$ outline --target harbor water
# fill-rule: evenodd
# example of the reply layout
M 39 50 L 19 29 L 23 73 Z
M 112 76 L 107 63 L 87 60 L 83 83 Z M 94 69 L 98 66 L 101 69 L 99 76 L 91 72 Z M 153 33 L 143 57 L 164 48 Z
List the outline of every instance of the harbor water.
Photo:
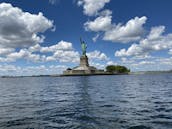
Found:
M 172 129 L 172 74 L 147 74 L 143 75 L 119 75 L 99 76 L 55 77 L 31 77 L 9 78 L 0 78 L 0 129 Z

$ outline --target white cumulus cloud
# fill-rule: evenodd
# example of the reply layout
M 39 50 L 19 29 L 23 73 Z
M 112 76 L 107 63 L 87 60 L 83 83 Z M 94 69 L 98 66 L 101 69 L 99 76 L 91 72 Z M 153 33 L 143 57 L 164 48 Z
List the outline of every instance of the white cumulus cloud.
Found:
M 0 56 L 8 54 L 14 52 L 16 50 L 13 48 L 1 48 L 0 46 Z
M 156 27 L 152 27 L 150 32 L 148 36 L 144 39 L 140 40 L 139 44 L 133 44 L 127 49 L 122 49 L 118 51 L 116 51 L 115 56 L 138 56 L 151 54 L 149 53 L 151 52 L 165 50 L 169 50 L 169 52 L 171 48 L 172 50 L 172 35 L 171 33 L 167 34 L 163 34 L 165 31 L 165 26 L 160 26 Z
M 47 66 L 43 65 L 35 66 L 27 66 L 23 67 L 12 65 L 0 65 L 0 76 L 8 75 L 15 76 L 15 75 L 20 76 L 25 75 L 23 76 L 40 75 L 50 75 L 55 74 L 53 75 L 60 74 L 61 74 L 63 70 L 64 70 L 68 67 L 64 65 L 53 65 Z
M 10 61 L 9 62 L 13 61 L 13 62 L 19 59 L 25 59 L 30 61 L 35 62 L 41 61 L 41 56 L 38 54 L 34 54 L 30 52 L 26 49 L 22 49 L 18 52 L 15 52 L 8 54 L 6 58 Z
M 98 17 L 93 21 L 86 21 L 88 22 L 84 23 L 84 27 L 86 29 L 84 30 L 97 32 L 102 31 L 109 31 L 107 30 L 111 29 L 112 25 L 111 22 L 112 18 L 111 20 L 112 17 L 108 15 L 104 16 L 100 16 Z
M 74 62 L 74 63 L 79 61 L 79 52 L 75 51 L 72 45 L 72 43 L 64 41 L 61 41 L 56 44 L 51 46 L 43 47 L 38 44 L 37 44 L 34 46 L 29 47 L 28 49 L 24 48 L 19 50 L 20 51 L 16 51 L 13 49 L 2 49 L 1 53 L 0 53 L 1 55 L 4 54 L 3 57 L 0 57 L 0 62 L 14 62 L 20 59 L 24 59 L 28 61 L 35 62 L 47 62 L 51 61 L 66 62 Z M 47 54 L 48 52 L 48 56 Z
M 135 18 L 130 20 L 124 25 L 120 24 L 120 23 L 116 25 L 115 25 L 110 29 L 106 31 L 105 32 L 104 38 L 103 39 L 108 41 L 117 42 L 127 43 L 133 41 L 138 41 L 144 33 L 144 30 L 143 25 L 146 23 L 147 17 L 143 16 L 144 17 L 135 17 Z
M 61 40 L 63 41 L 61 41 L 58 43 L 49 47 L 41 47 L 40 52 L 54 52 L 58 50 L 68 51 L 73 49 L 72 43 L 68 42 Z
M 1 3 L 0 6 L 0 46 L 7 47 L 15 48 L 17 47 L 21 48 L 22 47 L 27 47 L 35 44 L 40 43 L 44 41 L 44 36 L 39 34 L 44 32 L 48 29 L 53 28 L 53 21 L 49 20 L 45 17 L 43 15 L 41 12 L 37 14 L 32 14 L 28 12 L 24 12 L 24 11 L 17 7 L 13 7 L 11 4 L 7 3 Z
M 97 50 L 96 50 L 92 52 L 88 52 L 87 55 L 90 60 L 96 60 L 94 59 L 100 60 L 104 61 L 102 60 L 108 60 L 108 58 L 106 54 L 101 52 Z
M 88 22 L 84 23 L 84 27 L 86 31 L 101 32 L 103 32 L 103 40 L 114 42 L 126 43 L 134 41 L 137 41 L 141 39 L 144 34 L 145 31 L 143 25 L 146 23 L 147 17 L 144 16 L 139 18 L 140 17 L 135 17 L 135 18 L 130 20 L 124 25 L 120 23 L 116 24 L 117 23 L 112 23 L 112 18 L 111 13 L 106 10 L 103 14 L 102 12 L 101 15 L 94 20 L 92 21 L 86 21 Z
M 104 8 L 105 4 L 110 2 L 110 0 L 79 0 L 77 4 L 79 5 L 77 6 L 83 6 L 84 12 L 85 15 L 92 16 L 96 15 L 98 12 L 99 11 L 103 8 Z
M 117 65 L 117 63 L 113 61 L 109 61 L 105 64 L 108 65 Z

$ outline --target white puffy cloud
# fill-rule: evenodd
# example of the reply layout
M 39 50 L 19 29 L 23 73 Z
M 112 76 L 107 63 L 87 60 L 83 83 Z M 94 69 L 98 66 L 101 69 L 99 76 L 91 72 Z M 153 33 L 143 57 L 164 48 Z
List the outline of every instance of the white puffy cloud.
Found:
M 127 49 L 122 49 L 118 51 L 116 51 L 115 56 L 136 56 L 147 55 L 154 51 L 168 50 L 172 49 L 172 36 L 171 32 L 170 34 L 163 34 L 165 31 L 165 26 L 160 26 L 156 27 L 152 27 L 150 32 L 148 36 L 144 39 L 140 40 L 139 44 L 133 44 Z
M 10 52 L 10 49 L 7 51 L 5 48 L 2 52 L 1 50 L 1 54 L 5 54 L 4 55 L 3 57 L 0 57 L 0 62 L 13 62 L 20 59 L 24 59 L 28 61 L 35 62 L 47 62 L 51 61 L 66 62 L 74 62 L 74 63 L 79 61 L 79 53 L 73 49 L 72 43 L 64 41 L 61 41 L 56 44 L 51 46 L 43 47 L 38 44 L 37 44 L 34 46 L 29 47 L 28 49 L 24 48 L 25 49 L 21 49 L 18 51 L 14 51 L 12 48 Z M 48 55 L 46 54 L 49 53 Z
M 101 32 L 103 32 L 103 40 L 115 42 L 126 43 L 140 40 L 144 34 L 145 31 L 143 25 L 146 23 L 147 17 L 145 16 L 138 18 L 140 17 L 135 17 L 135 18 L 130 20 L 124 25 L 121 23 L 115 24 L 117 23 L 112 23 L 112 11 L 107 9 L 101 10 L 104 6 L 105 4 L 110 2 L 110 0 L 78 0 L 78 4 L 79 6 L 83 6 L 85 15 L 92 16 L 94 15 L 99 16 L 92 21 L 90 21 L 90 20 L 84 23 L 84 27 L 86 31 Z M 98 33 L 94 38 L 93 36 L 93 41 L 95 42 L 98 36 Z
M 47 66 L 43 65 L 37 66 L 27 66 L 23 67 L 12 65 L 0 65 L 0 76 L 9 75 L 14 76 L 18 75 L 16 76 L 21 76 L 26 75 L 24 76 L 39 75 L 52 75 L 61 74 L 63 70 L 64 70 L 68 67 L 64 65 L 53 65 Z
M 53 26 L 53 21 L 49 20 L 45 17 L 44 17 L 42 13 L 34 14 L 30 14 L 32 13 L 22 11 L 19 7 L 14 7 L 10 4 L 6 3 L 1 3 L 0 6 L 0 20 L 1 18 L 0 25 L 0 62 L 14 62 L 21 59 L 24 59 L 28 61 L 35 62 L 46 62 L 50 61 L 67 62 L 77 62 L 79 58 L 79 53 L 73 49 L 72 43 L 64 41 L 63 40 L 54 45 L 48 46 L 43 46 L 39 43 L 43 42 L 45 37 L 41 34 L 46 31 L 46 30 L 51 28 L 54 29 Z M 49 1 L 52 2 L 54 1 Z
M 117 65 L 117 63 L 113 61 L 109 61 L 105 64 L 108 65 Z
M 0 55 L 4 55 L 14 52 L 16 50 L 13 48 L 1 48 L 0 46 Z
M 148 39 L 152 40 L 151 39 L 153 40 L 154 39 L 158 39 L 165 31 L 165 26 L 160 26 L 156 27 L 152 27 L 152 28 L 149 35 L 148 34 Z
M 147 18 L 144 16 L 142 17 L 136 17 L 133 19 L 129 20 L 126 24 L 126 25 L 119 24 L 115 25 L 110 29 L 106 31 L 103 39 L 108 41 L 117 42 L 127 43 L 133 41 L 138 41 L 144 33 L 144 30 L 143 26 L 146 22 Z
M 92 38 L 93 42 L 96 42 L 100 35 L 98 34 L 96 34 L 95 37 Z
M 4 57 L 0 57 L 0 62 L 13 62 L 15 60 L 13 59 Z
M 166 58 L 160 57 L 162 58 L 158 58 L 154 61 L 158 62 L 155 64 L 162 64 L 167 66 L 163 68 L 169 68 L 169 66 L 171 70 L 172 66 L 172 57 Z
M 165 31 L 165 26 L 159 26 L 157 27 L 152 27 L 150 33 L 147 37 L 147 38 L 144 39 L 140 41 L 140 45 L 144 46 L 147 49 L 145 50 L 155 51 L 164 50 L 172 48 L 172 33 L 167 34 L 163 34 Z
M 24 75 L 51 75 L 55 74 L 53 75 L 60 74 L 61 74 L 63 70 L 64 71 L 67 67 L 64 65 L 51 65 L 49 66 L 41 65 L 39 66 L 30 66 L 22 68 L 21 69 L 21 74 Z
M 19 48 L 23 47 L 27 47 L 35 44 L 40 43 L 44 41 L 44 36 L 40 34 L 53 27 L 53 21 L 49 20 L 45 17 L 43 15 L 41 12 L 37 14 L 30 14 L 32 13 L 22 11 L 21 9 L 17 7 L 13 7 L 11 4 L 5 3 L 1 3 L 0 6 L 0 20 L 1 18 L 0 27 L 0 46 L 11 48 L 15 48 L 19 47 Z
M 105 4 L 110 2 L 110 0 L 79 0 L 77 4 L 79 5 L 77 6 L 83 6 L 84 12 L 85 15 L 92 16 L 96 15 L 98 12 L 99 11 L 103 8 L 104 8 Z
M 79 62 L 79 53 L 76 51 L 67 51 L 59 50 L 55 52 L 52 57 L 60 62 L 73 62 L 74 63 Z
M 110 27 L 112 26 L 111 23 L 112 18 L 111 20 L 112 17 L 108 15 L 105 16 L 101 16 L 97 17 L 94 21 L 86 21 L 88 22 L 84 23 L 84 27 L 86 29 L 84 30 L 97 32 L 102 31 L 107 31 L 112 28 Z
M 53 61 L 58 60 L 60 62 L 69 62 L 78 63 L 79 61 L 80 56 L 78 51 L 71 50 L 65 51 L 67 50 L 57 50 L 52 56 L 48 56 L 46 59 L 46 61 Z M 100 53 L 102 52 L 96 50 L 92 52 L 88 52 L 87 54 L 88 58 L 92 61 L 94 60 L 101 61 L 105 61 L 109 59 L 105 53 Z
M 98 69 L 105 69 L 105 65 L 101 63 L 92 61 L 90 61 L 89 64 L 91 66 L 93 66 L 97 68 Z
M 71 42 L 67 42 L 62 40 L 63 41 L 61 41 L 56 44 L 51 46 L 43 47 L 39 45 L 33 46 L 29 48 L 30 51 L 35 52 L 47 53 L 51 53 L 53 55 L 49 56 L 47 56 L 43 59 L 46 59 L 43 61 L 47 62 L 52 61 L 67 62 L 78 62 L 79 57 L 79 53 L 76 51 L 74 49 Z
M 73 50 L 73 48 L 72 43 L 68 42 L 61 40 L 63 41 L 61 41 L 58 43 L 49 47 L 41 47 L 40 52 L 54 52 L 58 50 L 69 51 L 69 50 Z
M 133 70 L 140 71 L 155 71 L 159 70 L 157 71 L 164 70 L 171 70 L 172 66 L 172 59 L 171 57 L 167 58 L 163 57 L 156 57 L 156 58 L 149 60 L 144 60 L 130 64 L 130 65 Z
M 11 51 L 2 57 L 0 57 L 0 62 L 14 62 L 17 60 L 24 59 L 31 62 L 50 62 L 54 61 L 61 62 L 66 62 L 78 63 L 80 55 L 78 51 L 75 51 L 73 47 L 71 42 L 61 41 L 56 44 L 51 46 L 43 47 L 41 45 L 37 44 L 34 46 L 32 46 L 27 49 L 25 48 L 18 51 Z M 105 61 L 109 59 L 105 53 L 100 53 L 102 52 L 96 50 L 92 52 L 88 52 L 87 54 L 90 60 Z M 5 53 L 5 52 L 6 51 L 2 52 Z
M 36 45 L 30 47 L 27 49 L 31 52 L 36 52 L 40 51 L 42 47 L 41 48 L 40 44 L 36 44 Z
M 149 71 L 164 70 L 170 70 L 172 67 L 172 58 L 156 57 L 154 55 L 154 57 L 143 59 L 142 57 L 142 59 L 126 57 L 122 57 L 121 60 L 116 60 L 116 62 L 118 65 L 122 65 L 127 67 L 128 68 L 132 71 Z
M 132 44 L 131 47 L 128 48 L 128 50 L 124 49 L 119 50 L 121 51 L 116 51 L 115 54 L 115 56 L 120 56 L 118 57 L 127 56 L 139 56 L 143 54 L 143 55 L 147 54 L 147 51 L 143 51 L 145 50 L 137 44 Z
M 61 50 L 66 51 L 73 50 L 73 48 L 72 43 L 68 42 L 61 40 L 63 41 L 61 41 L 56 44 L 51 46 L 43 47 L 38 44 L 35 45 L 30 47 L 29 50 L 29 51 L 34 52 L 38 52 L 38 51 L 43 53 L 52 52 L 56 52 L 57 50 Z
M 13 65 L 0 65 L 0 72 L 1 70 L 0 74 L 3 75 L 5 75 L 1 73 L 5 73 L 18 70 L 21 68 Z
M 105 60 L 104 61 L 109 59 L 105 53 L 100 53 L 102 52 L 96 50 L 92 52 L 88 52 L 87 55 L 90 60 L 96 60 L 94 59 L 99 60 L 103 60 L 101 61 Z
M 19 59 L 25 59 L 30 61 L 35 62 L 41 61 L 41 56 L 37 54 L 34 54 L 30 52 L 26 49 L 22 49 L 18 52 L 14 52 L 7 55 L 7 59 L 10 61 L 15 61 Z
M 144 65 L 155 64 L 155 62 L 153 61 L 143 61 L 139 62 L 140 65 Z
M 84 27 L 86 31 L 101 32 L 103 32 L 103 40 L 115 42 L 126 43 L 134 41 L 137 41 L 141 39 L 145 31 L 143 27 L 144 24 L 146 23 L 147 17 L 144 16 L 139 18 L 140 17 L 135 17 L 135 18 L 130 20 L 124 25 L 120 24 L 122 23 L 115 24 L 117 23 L 112 23 L 112 18 L 111 13 L 106 10 L 104 13 L 100 13 L 99 17 L 92 21 L 86 21 L 88 22 L 84 23 Z
M 111 16 L 112 15 L 112 11 L 108 9 L 103 9 L 105 10 L 100 11 L 98 15 L 101 16 Z

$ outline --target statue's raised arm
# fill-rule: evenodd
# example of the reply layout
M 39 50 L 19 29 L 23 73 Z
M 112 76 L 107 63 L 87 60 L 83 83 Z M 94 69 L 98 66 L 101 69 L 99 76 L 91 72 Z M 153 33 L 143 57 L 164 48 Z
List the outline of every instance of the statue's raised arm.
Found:
M 82 51 L 82 55 L 86 56 L 86 52 L 87 44 L 83 41 L 82 41 L 81 37 L 80 39 Z

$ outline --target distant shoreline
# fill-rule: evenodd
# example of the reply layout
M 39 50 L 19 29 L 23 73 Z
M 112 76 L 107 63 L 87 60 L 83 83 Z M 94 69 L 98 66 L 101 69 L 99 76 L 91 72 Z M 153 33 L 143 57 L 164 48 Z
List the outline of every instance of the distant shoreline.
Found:
M 172 70 L 168 70 L 170 71 L 145 71 L 131 72 L 130 74 L 136 75 L 143 74 L 155 74 L 168 73 L 172 73 Z
M 63 77 L 76 76 L 97 76 L 110 75 L 128 75 L 128 73 L 114 73 L 116 74 L 109 73 L 106 73 L 102 74 L 83 74 L 69 75 L 60 74 L 54 75 L 38 75 L 24 76 L 0 76 L 0 78 L 16 78 L 29 77 Z
M 37 75 L 23 76 L 10 76 L 6 75 L 4 76 L 0 76 L 0 78 L 16 78 L 31 77 L 62 77 L 77 76 L 96 76 L 111 75 L 135 75 L 150 74 L 155 74 L 168 73 L 172 73 L 172 70 L 168 71 L 140 71 L 136 72 L 124 73 L 119 73 L 111 74 L 113 73 L 98 74 L 91 74 L 77 75 L 65 75 L 61 74 L 51 75 Z

